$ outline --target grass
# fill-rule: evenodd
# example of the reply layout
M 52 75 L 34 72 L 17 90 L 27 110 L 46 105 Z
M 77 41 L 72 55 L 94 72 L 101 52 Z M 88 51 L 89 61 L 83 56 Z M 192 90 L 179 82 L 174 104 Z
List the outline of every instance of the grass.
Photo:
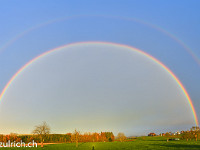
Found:
M 144 150 L 170 150 L 168 149 L 177 150 L 199 150 L 200 148 L 200 141 L 193 141 L 195 140 L 188 141 L 184 140 L 176 141 L 171 141 L 167 142 L 165 138 L 159 137 L 140 137 L 135 140 L 136 141 L 124 142 L 97 142 L 83 143 L 79 143 L 79 147 L 77 148 L 75 147 L 75 143 L 58 144 L 52 145 L 45 145 L 44 148 L 39 148 L 41 147 L 35 148 L 4 148 L 6 149 L 10 149 L 12 150 L 17 149 L 21 149 L 21 150 L 25 149 L 34 150 L 36 149 L 41 150 L 41 149 L 46 150 L 91 150 L 135 150 L 139 149 Z

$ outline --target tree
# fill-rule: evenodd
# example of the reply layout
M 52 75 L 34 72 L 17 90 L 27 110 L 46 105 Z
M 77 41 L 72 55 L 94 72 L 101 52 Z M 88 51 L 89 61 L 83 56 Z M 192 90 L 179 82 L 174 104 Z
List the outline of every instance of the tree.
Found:
M 118 133 L 117 137 L 120 141 L 121 142 L 125 141 L 126 139 L 126 137 L 124 133 Z
M 114 141 L 114 136 L 112 132 L 104 132 L 106 139 L 106 140 L 110 142 Z
M 188 140 L 191 136 L 191 133 L 188 131 L 187 131 L 182 134 L 182 138 L 187 140 L 188 142 Z
M 41 147 L 43 147 L 44 137 L 50 133 L 50 127 L 46 124 L 48 123 L 44 122 L 42 124 L 35 126 L 35 129 L 33 130 L 33 134 L 35 134 L 39 136 L 41 141 Z
M 192 131 L 199 131 L 200 129 L 198 126 L 194 126 L 189 130 Z
M 200 128 L 197 126 L 193 126 L 190 130 L 190 131 L 193 135 L 193 139 L 194 137 L 196 141 L 197 141 L 200 130 Z
M 78 147 L 78 144 L 80 132 L 75 129 L 75 130 L 71 137 L 72 142 L 75 142 L 76 143 L 76 147 Z
M 170 137 L 170 133 L 168 131 L 165 135 L 167 138 L 167 142 L 168 142 Z

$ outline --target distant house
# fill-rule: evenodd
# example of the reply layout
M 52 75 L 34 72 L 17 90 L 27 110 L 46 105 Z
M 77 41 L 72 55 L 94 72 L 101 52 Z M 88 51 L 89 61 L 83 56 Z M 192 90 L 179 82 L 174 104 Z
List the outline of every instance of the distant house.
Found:
M 182 131 L 180 133 L 182 134 L 186 131 Z
M 165 136 L 165 133 L 162 133 L 161 136 Z
M 154 133 L 149 133 L 148 136 L 156 136 L 156 134 Z
M 182 134 L 178 131 L 174 133 L 174 135 L 178 135 Z

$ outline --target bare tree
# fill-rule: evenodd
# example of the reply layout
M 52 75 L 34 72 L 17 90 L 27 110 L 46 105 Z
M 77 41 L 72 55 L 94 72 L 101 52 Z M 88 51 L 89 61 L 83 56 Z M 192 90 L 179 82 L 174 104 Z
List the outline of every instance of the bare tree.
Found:
M 166 132 L 165 137 L 167 137 L 167 142 L 168 142 L 170 137 L 171 137 L 169 132 Z
M 78 147 L 78 143 L 80 132 L 75 129 L 74 134 L 73 132 L 71 139 L 72 137 L 72 142 L 75 142 L 76 143 L 76 147 Z
M 35 126 L 35 129 L 33 130 L 33 134 L 35 134 L 39 136 L 41 141 L 41 147 L 43 147 L 44 137 L 48 134 L 50 133 L 50 129 L 49 125 L 45 122 L 42 123 L 42 124 Z
M 125 141 L 126 139 L 126 138 L 125 134 L 120 132 L 121 133 L 118 133 L 117 137 L 120 141 L 121 142 Z

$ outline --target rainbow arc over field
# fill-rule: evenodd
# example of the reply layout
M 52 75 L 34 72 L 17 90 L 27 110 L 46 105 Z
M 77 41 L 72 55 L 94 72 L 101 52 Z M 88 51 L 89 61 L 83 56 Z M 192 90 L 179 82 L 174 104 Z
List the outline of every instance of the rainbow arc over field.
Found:
M 94 15 L 76 15 L 78 16 L 73 16 L 61 18 L 53 20 L 48 21 L 34 26 L 26 30 L 25 30 L 19 34 L 14 37 L 2 46 L 0 48 L 0 53 L 15 42 L 22 37 L 23 37 L 27 34 L 33 31 L 42 27 L 44 27 L 51 24 L 58 22 L 74 19 L 85 17 L 100 17 L 114 19 L 119 19 L 129 21 L 131 21 L 142 24 L 158 31 L 169 37 L 176 42 L 188 52 L 199 66 L 200 66 L 200 60 L 198 56 L 182 41 L 173 34 L 168 31 L 164 29 L 159 26 L 143 21 L 138 19 L 125 17 L 114 16 L 110 16 Z
M 83 44 L 99 44 L 110 45 L 122 47 L 127 48 L 133 51 L 135 51 L 145 56 L 156 63 L 164 69 L 176 82 L 181 89 L 184 94 L 186 97 L 189 105 L 192 111 L 194 119 L 196 126 L 198 126 L 198 120 L 196 112 L 194 106 L 190 97 L 188 93 L 183 85 L 176 75 L 165 65 L 160 61 L 147 53 L 143 51 L 133 47 L 126 45 L 114 43 L 109 42 L 93 41 L 90 41 L 86 42 L 81 42 L 73 43 L 58 47 L 43 53 L 36 57 L 31 60 L 18 70 L 12 77 L 6 85 L 0 95 L 0 100 L 1 102 L 5 94 L 8 89 L 12 84 L 13 81 L 28 67 L 32 64 L 39 59 L 40 59 L 45 56 L 53 52 L 61 50 L 63 48 L 76 45 Z

